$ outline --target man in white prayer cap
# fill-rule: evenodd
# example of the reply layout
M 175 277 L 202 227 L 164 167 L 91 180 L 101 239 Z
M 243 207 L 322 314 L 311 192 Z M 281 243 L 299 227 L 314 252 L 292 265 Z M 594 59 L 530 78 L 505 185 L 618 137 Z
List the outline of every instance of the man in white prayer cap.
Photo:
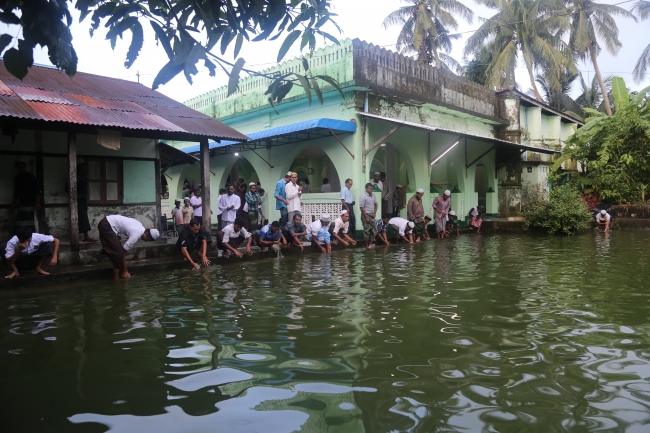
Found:
M 331 253 L 331 236 L 329 231 L 331 220 L 330 214 L 322 214 L 321 218 L 311 223 L 307 228 L 306 240 L 310 242 L 322 252 L 325 253 Z
M 600 230 L 600 227 L 604 227 L 604 232 L 608 231 L 610 225 L 611 217 L 606 210 L 603 209 L 597 214 L 595 219 L 596 223 L 596 230 Z
M 413 243 L 412 236 L 412 231 L 415 226 L 416 225 L 412 222 L 400 217 L 393 217 L 388 222 L 388 229 L 391 231 L 390 236 L 395 235 L 399 236 L 399 239 L 403 240 L 409 243 Z
M 424 236 L 424 232 L 426 229 L 424 222 L 424 212 L 422 200 L 424 193 L 424 189 L 420 188 L 416 190 L 416 194 L 410 199 L 407 205 L 407 218 L 414 223 L 414 230 L 415 242 L 420 242 Z
M 334 221 L 334 225 L 330 228 L 330 232 L 334 239 L 333 241 L 335 244 L 339 242 L 346 247 L 350 245 L 356 245 L 356 241 L 348 235 L 349 225 L 349 214 L 346 210 L 342 210 L 339 218 Z
M 383 183 L 380 179 L 381 177 L 381 173 L 379 172 L 374 172 L 373 177 L 373 178 L 370 183 L 372 183 L 374 192 L 383 192 Z
M 442 196 L 437 196 L 434 200 L 431 205 L 431 213 L 433 214 L 438 238 L 443 238 L 446 230 L 446 218 L 451 208 L 451 193 L 449 190 L 445 190 Z

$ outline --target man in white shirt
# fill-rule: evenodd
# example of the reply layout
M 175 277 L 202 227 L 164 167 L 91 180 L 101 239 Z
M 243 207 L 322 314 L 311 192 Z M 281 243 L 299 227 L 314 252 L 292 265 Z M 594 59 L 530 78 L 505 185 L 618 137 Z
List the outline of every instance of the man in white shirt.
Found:
M 190 200 L 190 205 L 192 206 L 193 210 L 194 217 L 197 218 L 201 219 L 202 217 L 202 200 L 200 196 L 201 192 L 200 188 L 196 188 L 193 195 Z
M 332 187 L 330 183 L 328 178 L 324 178 L 322 184 L 321 189 L 321 193 L 328 193 L 332 192 Z
M 58 260 L 59 240 L 51 236 L 36 233 L 32 233 L 31 228 L 25 227 L 21 227 L 17 230 L 17 234 L 8 241 L 5 248 L 5 257 L 7 265 L 12 268 L 12 272 L 4 278 L 13 278 L 19 276 L 19 271 L 23 271 L 34 270 L 34 274 L 49 275 L 42 267 L 46 259 L 51 256 L 49 266 L 56 266 Z
M 376 172 L 373 174 L 373 178 L 370 183 L 373 185 L 373 191 L 379 192 L 383 192 L 383 183 L 381 180 L 381 174 L 380 172 Z
M 596 223 L 596 230 L 599 230 L 600 227 L 604 227 L 604 232 L 607 232 L 609 228 L 610 224 L 611 217 L 606 210 L 603 209 L 597 214 L 595 219 Z
M 412 236 L 412 232 L 415 225 L 414 223 L 403 218 L 399 217 L 395 217 L 388 220 L 389 229 L 399 236 L 403 240 L 409 243 L 413 243 Z
M 288 211 L 288 215 L 289 221 L 293 221 L 293 215 L 301 212 L 301 206 L 302 204 L 301 199 L 303 187 L 297 184 L 298 176 L 296 172 L 291 172 L 290 182 L 286 184 L 285 189 L 286 198 L 288 202 L 287 207 Z
M 251 244 L 253 239 L 251 235 L 244 227 L 244 222 L 241 218 L 237 217 L 233 223 L 228 225 L 221 231 L 217 232 L 217 247 L 222 250 L 224 258 L 228 259 L 231 253 L 240 258 L 244 255 L 236 249 L 245 239 L 247 242 L 245 248 L 245 254 L 252 255 Z
M 139 240 L 150 242 L 156 240 L 159 236 L 159 231 L 156 229 L 145 229 L 143 225 L 137 220 L 119 215 L 108 215 L 99 222 L 98 227 L 103 254 L 107 255 L 113 266 L 113 276 L 115 280 L 119 280 L 119 277 L 126 278 L 130 278 L 126 265 L 126 252 Z M 127 240 L 122 247 L 118 234 L 127 237 Z
M 241 205 L 241 198 L 236 194 L 234 185 L 227 185 L 227 194 L 221 195 L 218 201 L 218 209 L 222 212 L 221 216 L 222 224 L 221 231 L 227 226 L 233 224 L 236 218 L 237 212 Z
M 348 235 L 349 225 L 349 215 L 346 210 L 342 210 L 340 217 L 335 220 L 333 228 L 330 228 L 330 232 L 334 239 L 334 243 L 339 242 L 345 246 L 356 245 L 356 241 Z

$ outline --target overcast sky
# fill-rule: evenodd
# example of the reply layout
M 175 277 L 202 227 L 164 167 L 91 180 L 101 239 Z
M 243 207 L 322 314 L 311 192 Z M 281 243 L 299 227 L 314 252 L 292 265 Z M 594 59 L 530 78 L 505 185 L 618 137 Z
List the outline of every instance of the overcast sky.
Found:
M 130 34 L 123 40 L 118 40 L 115 51 L 111 50 L 109 41 L 104 39 L 105 29 L 100 28 L 91 39 L 89 35 L 90 17 L 81 24 L 77 22 L 72 26 L 73 42 L 79 58 L 78 71 L 137 81 L 136 72 L 141 73 L 140 81 L 150 87 L 156 74 L 167 61 L 167 57 L 162 47 L 156 45 L 151 27 L 143 22 L 145 33 L 145 43 L 138 59 L 129 70 L 124 67 L 125 56 L 130 42 Z M 333 26 L 327 31 L 341 38 L 358 38 L 393 50 L 398 31 L 397 27 L 386 29 L 382 28 L 382 21 L 391 12 L 404 3 L 397 0 L 332 0 L 333 11 L 339 15 L 336 20 L 344 33 L 339 36 Z M 637 89 L 650 85 L 650 79 L 638 85 L 632 81 L 632 72 L 635 63 L 643 48 L 650 43 L 649 21 L 637 23 L 628 19 L 617 19 L 623 47 L 615 58 L 603 51 L 599 58 L 599 64 L 603 75 L 617 75 L 623 77 L 630 88 Z M 184 101 L 227 83 L 226 73 L 218 70 L 216 77 L 210 77 L 206 69 L 200 66 L 200 72 L 195 78 L 191 86 L 182 74 L 157 90 L 179 101 Z M 249 69 L 262 70 L 275 64 L 278 49 L 284 38 L 280 39 L 272 42 L 266 41 L 244 44 L 240 56 L 245 58 Z M 480 24 L 478 17 L 487 18 L 496 12 L 471 1 L 464 1 L 469 4 L 477 17 L 472 24 L 463 22 L 457 32 L 464 32 L 478 28 Z M 515 73 L 520 87 L 525 90 L 531 86 L 525 67 L 520 64 Z M 462 52 L 465 40 L 472 33 L 464 33 L 462 38 L 455 42 L 452 56 L 462 63 Z M 593 66 L 580 63 L 579 68 L 587 80 L 593 78 Z M 46 50 L 40 50 L 35 56 L 35 62 L 50 65 Z M 299 54 L 298 42 L 284 59 L 288 59 Z M 603 3 L 615 4 L 621 0 L 604 0 Z M 232 60 L 232 51 L 226 53 L 227 60 Z M 578 86 L 575 82 L 573 92 L 577 94 Z M 319 46 L 325 45 L 323 41 L 318 40 Z M 634 3 L 625 3 L 628 8 Z M 79 20 L 76 13 L 75 21 Z

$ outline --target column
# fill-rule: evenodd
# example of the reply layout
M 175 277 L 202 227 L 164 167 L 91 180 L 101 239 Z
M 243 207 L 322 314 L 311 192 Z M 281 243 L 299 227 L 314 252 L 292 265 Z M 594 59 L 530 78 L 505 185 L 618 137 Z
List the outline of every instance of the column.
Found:
M 206 230 L 211 230 L 211 217 L 210 194 L 210 167 L 209 146 L 208 137 L 201 139 L 200 146 L 201 181 L 202 189 L 202 227 Z
M 75 132 L 68 132 L 68 139 L 69 165 L 69 200 L 70 222 L 70 238 L 71 250 L 74 252 L 79 250 L 79 233 L 78 214 L 77 191 L 77 157 L 76 134 Z

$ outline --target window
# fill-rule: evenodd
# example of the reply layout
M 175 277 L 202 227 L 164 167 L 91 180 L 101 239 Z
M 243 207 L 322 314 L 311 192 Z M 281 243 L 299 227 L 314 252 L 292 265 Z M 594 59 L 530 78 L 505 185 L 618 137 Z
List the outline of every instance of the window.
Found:
M 112 203 L 121 203 L 122 199 L 122 164 L 120 160 L 98 159 L 92 159 L 87 161 L 88 167 L 88 202 L 97 204 Z

